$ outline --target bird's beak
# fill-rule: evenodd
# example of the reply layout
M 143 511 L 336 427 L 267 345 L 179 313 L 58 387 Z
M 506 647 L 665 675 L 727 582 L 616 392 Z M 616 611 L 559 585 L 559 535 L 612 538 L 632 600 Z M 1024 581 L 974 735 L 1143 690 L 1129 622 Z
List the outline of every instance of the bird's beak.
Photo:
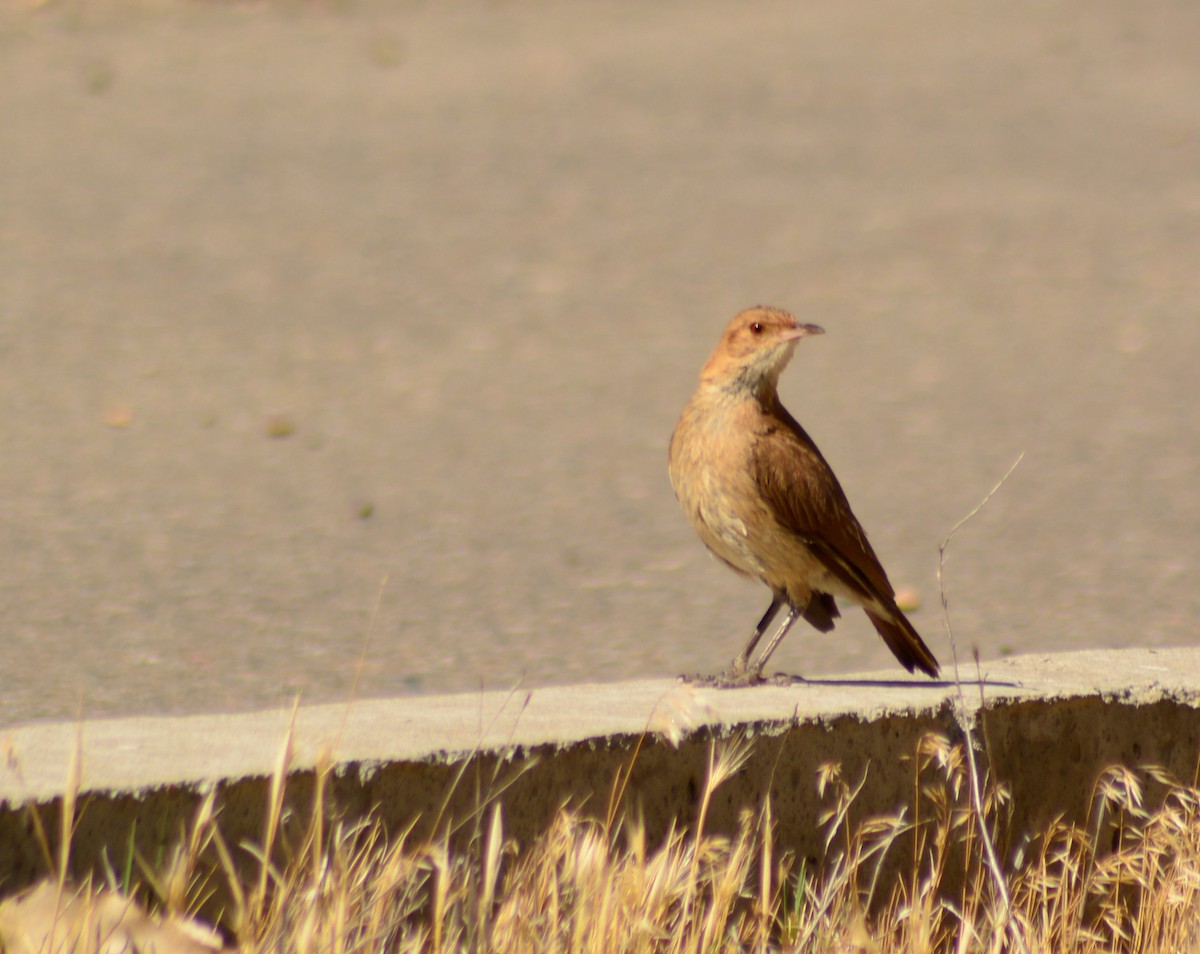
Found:
M 804 324 L 783 333 L 780 337 L 780 342 L 797 340 L 812 335 L 817 335 L 826 333 L 822 327 L 812 324 Z

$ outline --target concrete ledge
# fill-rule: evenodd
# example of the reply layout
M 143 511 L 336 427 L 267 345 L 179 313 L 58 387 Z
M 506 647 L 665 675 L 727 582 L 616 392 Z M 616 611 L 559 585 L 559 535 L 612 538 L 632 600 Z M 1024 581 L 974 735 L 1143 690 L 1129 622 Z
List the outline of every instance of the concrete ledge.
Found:
M 306 820 L 317 767 L 331 763 L 330 803 L 351 817 L 374 809 L 389 826 L 433 819 L 443 809 L 462 819 L 492 793 L 504 803 L 506 831 L 523 841 L 536 835 L 564 802 L 603 814 L 618 772 L 630 770 L 624 804 L 639 808 L 651 836 L 692 818 L 705 775 L 710 737 L 740 731 L 762 738 L 742 773 L 720 790 L 708 813 L 711 827 L 732 830 L 742 809 L 770 794 L 782 844 L 806 856 L 821 851 L 815 773 L 820 764 L 839 761 L 856 780 L 866 770 L 867 782 L 856 804 L 862 813 L 891 811 L 910 797 L 914 780 L 901 761 L 930 729 L 960 738 L 955 687 L 890 671 L 733 691 L 695 689 L 658 681 L 370 701 L 299 709 L 289 736 L 290 712 L 29 725 L 0 732 L 0 889 L 6 894 L 46 872 L 30 812 L 36 811 L 53 839 L 76 745 L 82 753 L 79 816 L 72 844 L 75 874 L 91 870 L 103 856 L 115 864 L 132 841 L 150 859 L 180 836 L 206 791 L 217 787 L 221 829 L 229 845 L 259 840 L 271 777 L 291 737 L 288 796 L 296 825 Z M 984 725 L 992 771 L 1013 790 L 1014 830 L 1029 830 L 1056 814 L 1075 815 L 1086 809 L 1096 775 L 1110 764 L 1155 764 L 1191 781 L 1200 749 L 1200 649 L 1177 649 L 1030 656 L 989 663 L 984 669 Z M 972 682 L 965 689 L 968 706 L 978 707 L 980 687 Z

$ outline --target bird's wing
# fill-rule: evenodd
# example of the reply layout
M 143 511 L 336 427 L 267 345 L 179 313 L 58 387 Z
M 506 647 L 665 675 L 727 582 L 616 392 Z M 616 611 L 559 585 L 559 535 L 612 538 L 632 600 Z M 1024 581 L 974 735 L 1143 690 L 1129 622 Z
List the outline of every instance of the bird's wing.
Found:
M 777 401 L 765 418 L 767 431 L 756 441 L 752 461 L 756 483 L 778 522 L 802 538 L 826 569 L 866 599 L 887 605 L 893 601 L 894 591 L 885 573 L 832 470 L 805 431 Z
M 765 430 L 755 445 L 752 461 L 756 482 L 778 522 L 801 538 L 825 568 L 864 599 L 866 613 L 894 655 L 910 672 L 917 668 L 935 678 L 940 670 L 936 659 L 894 600 L 894 591 L 860 524 L 854 516 L 841 486 L 813 442 L 777 400 L 763 419 Z

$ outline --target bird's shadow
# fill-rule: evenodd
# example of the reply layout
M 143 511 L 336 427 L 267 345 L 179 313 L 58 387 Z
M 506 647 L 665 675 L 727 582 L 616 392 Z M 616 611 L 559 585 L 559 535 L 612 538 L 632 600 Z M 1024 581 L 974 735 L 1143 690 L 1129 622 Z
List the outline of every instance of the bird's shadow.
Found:
M 953 688 L 956 684 L 954 680 L 936 679 L 918 681 L 901 679 L 837 678 L 805 677 L 794 674 L 778 673 L 753 682 L 746 683 L 724 682 L 722 676 L 684 675 L 679 677 L 680 684 L 725 690 L 738 689 L 753 689 L 761 686 L 788 687 L 805 685 L 839 687 L 873 688 L 942 689 Z M 1004 688 L 1021 689 L 1025 687 L 1021 683 L 985 678 L 961 682 L 964 687 L 981 686 L 985 688 Z
M 797 675 L 779 674 L 767 678 L 763 684 L 780 686 L 811 685 L 850 687 L 871 687 L 925 689 L 941 689 L 953 687 L 957 684 L 953 680 L 935 679 L 921 681 L 896 679 L 860 679 L 805 677 Z M 990 688 L 1025 688 L 1019 683 L 992 679 L 984 678 L 961 682 L 964 687 L 979 686 Z

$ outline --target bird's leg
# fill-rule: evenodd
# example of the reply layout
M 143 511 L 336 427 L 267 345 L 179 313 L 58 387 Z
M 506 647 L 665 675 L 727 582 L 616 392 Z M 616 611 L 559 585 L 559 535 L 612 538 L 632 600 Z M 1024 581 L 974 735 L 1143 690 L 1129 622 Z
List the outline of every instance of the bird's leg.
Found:
M 718 688 L 738 688 L 750 686 L 762 681 L 761 672 L 768 658 L 800 613 L 796 607 L 789 605 L 788 614 L 779 630 L 773 635 L 766 649 L 753 665 L 749 664 L 750 656 L 785 603 L 787 597 L 774 595 L 771 603 L 757 625 L 754 632 L 742 651 L 733 661 L 728 670 L 716 676 L 706 677 L 692 677 L 689 681 Z
M 749 671 L 756 677 L 760 677 L 763 669 L 769 658 L 783 639 L 795 621 L 803 613 L 800 608 L 789 604 L 788 612 L 783 621 Z
M 751 654 L 782 606 L 784 601 L 783 597 L 774 595 L 771 603 L 757 625 L 755 630 L 742 652 L 734 659 L 729 671 L 729 675 L 736 676 L 746 672 Z

